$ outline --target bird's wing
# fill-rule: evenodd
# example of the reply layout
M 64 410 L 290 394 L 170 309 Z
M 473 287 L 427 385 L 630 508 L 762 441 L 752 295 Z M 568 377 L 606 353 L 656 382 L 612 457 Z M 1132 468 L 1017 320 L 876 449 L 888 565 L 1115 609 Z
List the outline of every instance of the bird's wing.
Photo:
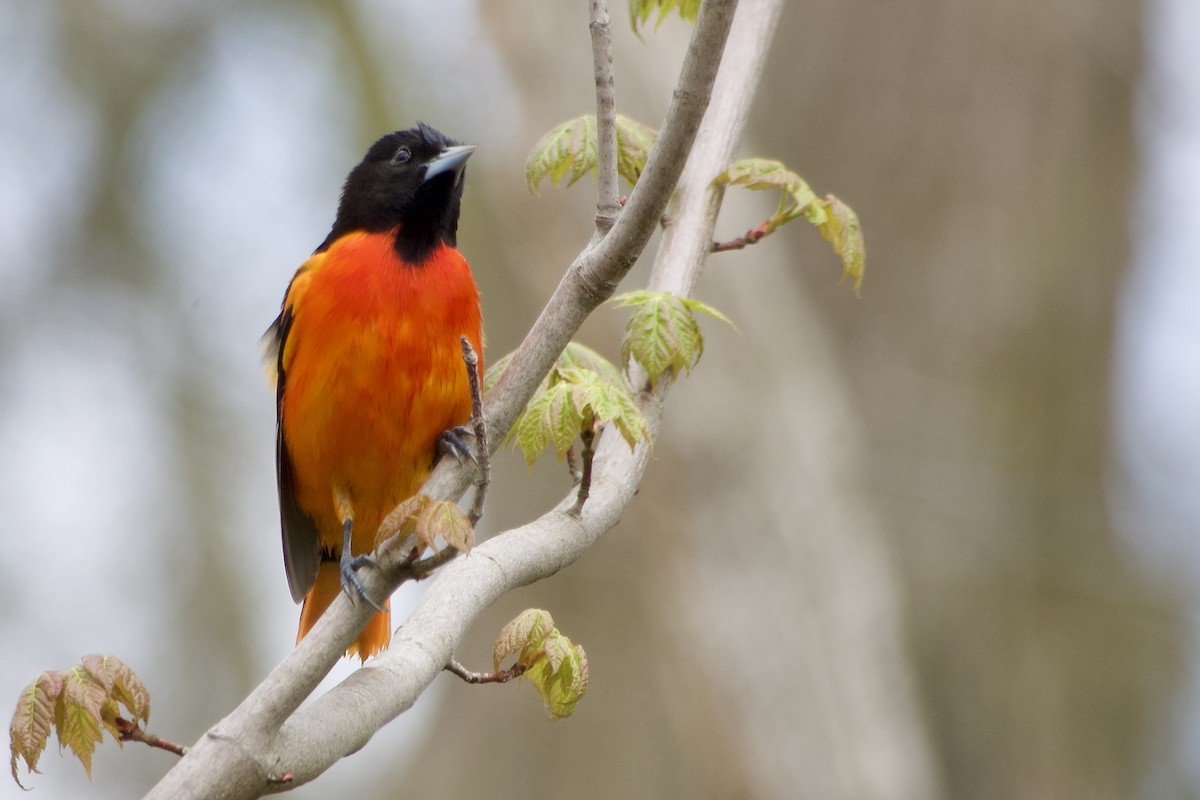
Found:
M 269 371 L 273 372 L 276 388 L 276 463 L 285 568 L 293 600 L 300 603 L 315 582 L 320 560 L 320 547 L 316 527 L 311 517 L 300 508 L 296 499 L 292 465 L 282 423 L 283 399 L 287 381 L 287 369 L 294 355 L 288 339 L 295 317 L 297 301 L 307 288 L 309 271 L 322 256 L 315 255 L 302 265 L 293 278 L 285 295 L 280 314 L 263 336 L 263 347 Z

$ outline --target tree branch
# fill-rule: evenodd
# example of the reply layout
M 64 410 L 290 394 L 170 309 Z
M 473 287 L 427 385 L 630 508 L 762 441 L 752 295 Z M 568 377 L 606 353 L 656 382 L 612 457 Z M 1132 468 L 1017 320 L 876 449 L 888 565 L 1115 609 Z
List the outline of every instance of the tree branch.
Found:
M 704 118 L 685 170 L 676 187 L 675 200 L 668 214 L 671 219 L 648 280 L 648 289 L 687 296 L 693 292 L 701 271 L 688 269 L 687 264 L 702 262 L 711 249 L 716 218 L 724 196 L 724 187 L 712 183 L 714 177 L 734 160 L 782 5 L 782 0 L 744 0 L 731 37 L 736 55 L 723 59 L 720 73 L 715 83 L 709 112 Z
M 642 174 L 612 229 L 601 241 L 589 245 L 573 262 L 487 399 L 485 412 L 490 430 L 508 431 L 560 354 L 587 316 L 601 303 L 608 299 L 632 266 L 658 224 L 678 180 L 709 101 L 737 0 L 708 0 L 702 5 L 665 121 Z M 468 483 L 466 471 L 451 464 L 442 464 L 424 488 L 432 497 L 459 497 Z
M 596 433 L 592 427 L 587 427 L 581 432 L 580 437 L 583 443 L 583 450 L 581 456 L 582 467 L 576 492 L 576 500 L 571 513 L 578 515 L 590 495 L 590 491 L 595 453 L 594 444 Z
M 598 152 L 597 157 L 598 178 L 596 226 L 596 242 L 610 230 L 620 212 L 620 202 L 617 167 L 615 80 L 613 64 L 611 29 L 607 0 L 590 0 L 591 21 L 589 27 L 591 34 L 596 91 Z
M 505 683 L 523 674 L 526 669 L 524 665 L 518 663 L 507 669 L 496 672 L 476 672 L 469 670 L 463 665 L 454 659 L 450 659 L 445 669 L 469 684 L 500 683 Z
M 551 575 L 581 556 L 603 533 L 615 526 L 635 492 L 649 457 L 645 443 L 631 451 L 620 437 L 600 437 L 589 500 L 578 515 L 568 513 L 576 498 L 569 496 L 540 519 L 489 540 L 443 567 L 386 652 L 300 711 L 298 707 L 334 665 L 374 610 L 340 596 L 305 638 L 242 704 L 205 734 L 149 794 L 149 798 L 256 797 L 310 781 L 345 755 L 360 749 L 378 729 L 408 708 L 450 661 L 455 645 L 476 616 L 507 591 Z M 490 429 L 507 431 L 584 319 L 613 292 L 649 239 L 677 182 L 708 105 L 738 0 L 706 0 L 702 6 L 667 117 L 642 175 L 609 234 L 587 246 L 567 272 L 487 400 L 484 414 Z M 725 68 L 740 77 L 724 81 L 723 91 L 741 94 L 746 104 L 724 103 L 725 113 L 746 114 L 770 31 L 755 39 L 744 35 L 729 62 L 750 59 L 755 69 Z M 389 596 L 402 579 L 403 548 L 382 549 L 379 570 L 364 570 L 361 577 L 372 596 Z M 445 458 L 423 490 L 433 498 L 459 498 L 470 482 L 469 470 Z M 690 255 L 665 240 L 660 256 L 681 272 L 672 281 L 691 290 L 706 251 Z M 659 429 L 663 400 L 672 382 L 665 380 L 638 397 L 652 434 Z M 711 219 L 685 217 L 681 209 L 674 226 L 679 232 L 699 223 L 704 241 L 711 244 Z M 742 130 L 742 119 L 722 118 L 706 124 L 709 131 Z M 693 159 L 691 170 L 714 175 L 724 166 Z M 281 774 L 291 779 L 284 786 L 277 781 Z M 761 0 L 777 6 L 783 0 Z
M 146 731 L 136 723 L 119 716 L 113 720 L 114 725 L 120 734 L 119 739 L 123 742 L 130 741 L 141 742 L 151 747 L 164 750 L 178 756 L 187 754 L 188 748 L 157 736 Z
M 752 245 L 756 244 L 775 230 L 770 225 L 768 220 L 749 230 L 744 234 L 734 239 L 721 242 L 712 242 L 711 252 L 716 253 L 740 250 Z
M 460 342 L 467 371 L 472 403 L 471 423 L 476 445 L 475 459 L 479 475 L 475 483 L 475 493 L 469 516 L 472 527 L 478 524 L 483 514 L 485 499 L 490 483 L 490 449 L 486 421 L 483 415 L 481 382 L 479 375 L 479 358 L 467 337 L 461 336 Z

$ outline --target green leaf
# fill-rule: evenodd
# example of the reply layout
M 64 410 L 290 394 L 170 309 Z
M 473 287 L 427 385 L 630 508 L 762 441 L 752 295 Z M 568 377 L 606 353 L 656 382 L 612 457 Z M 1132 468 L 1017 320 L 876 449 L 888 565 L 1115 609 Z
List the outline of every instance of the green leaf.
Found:
M 542 179 L 548 176 L 552 185 L 564 182 L 566 186 L 572 185 L 591 170 L 595 169 L 597 154 L 596 120 L 594 115 L 585 115 L 564 122 L 552 129 L 535 145 L 526 162 L 525 173 L 527 187 L 534 196 L 538 195 L 538 185 Z
M 617 428 L 632 450 L 639 441 L 650 442 L 651 434 L 649 424 L 635 402 L 631 394 L 623 387 L 617 387 L 617 392 L 611 387 L 606 387 L 605 394 L 614 402 L 614 409 L 611 413 L 605 412 L 605 419 Z
M 858 295 L 862 283 L 865 267 L 865 245 L 860 223 L 854 210 L 830 193 L 823 202 L 825 206 L 827 219 L 817 226 L 820 234 L 826 241 L 830 242 L 835 252 L 843 261 L 843 280 L 847 277 L 851 279 L 854 292 Z
M 150 696 L 137 674 L 115 656 L 93 654 L 84 657 L 81 662 L 83 667 L 105 691 L 105 699 L 102 705 L 101 721 L 104 727 L 117 741 L 121 741 L 120 732 L 115 723 L 116 718 L 120 716 L 120 705 L 124 705 L 134 725 L 147 723 L 150 711 Z
M 508 656 L 519 653 L 517 662 L 527 664 L 526 658 L 531 657 L 539 651 L 544 640 L 554 629 L 554 622 L 550 612 L 539 609 L 527 609 L 503 627 L 493 647 L 493 669 L 498 672 L 501 664 Z
M 588 684 L 588 668 L 586 654 L 582 646 L 575 645 L 565 636 L 555 630 L 544 640 L 541 657 L 533 660 L 523 674 L 538 690 L 545 706 L 550 712 L 552 719 L 561 719 L 571 715 L 575 707 L 586 691 Z
M 14 780 L 20 785 L 17 770 L 17 758 L 25 760 L 29 772 L 37 772 L 37 763 L 48 742 L 52 730 L 57 736 L 60 748 L 67 747 L 80 759 L 90 779 L 93 754 L 106 729 L 120 744 L 122 732 L 117 723 L 123 705 L 134 726 L 146 722 L 150 712 L 150 696 L 140 678 L 117 657 L 88 654 L 80 664 L 62 673 L 55 671 L 44 672 L 21 693 L 10 727 L 10 765 Z
M 645 369 L 652 385 L 664 375 L 675 375 L 682 370 L 691 370 L 701 357 L 703 350 L 703 338 L 693 311 L 700 310 L 726 320 L 723 315 L 700 302 L 685 299 L 668 292 L 656 292 L 648 290 L 637 290 L 616 296 L 610 301 L 621 307 L 630 307 L 634 309 L 627 324 L 622 347 L 622 357 L 626 362 L 631 358 Z
M 732 164 L 714 179 L 715 184 L 742 186 L 751 190 L 763 190 L 778 189 L 782 193 L 779 207 L 772 219 L 780 220 L 774 227 L 805 213 L 819 214 L 823 212 L 812 209 L 818 202 L 817 196 L 805 181 L 781 162 L 767 159 L 743 159 Z
M 777 189 L 781 192 L 780 203 L 775 213 L 758 228 L 759 237 L 768 235 L 782 225 L 802 216 L 815 226 L 822 237 L 829 242 L 843 263 L 843 279 L 850 277 L 854 294 L 859 295 L 865 269 L 865 246 L 860 222 L 852 209 L 832 194 L 819 198 L 802 178 L 779 161 L 765 159 L 745 159 L 736 162 L 714 179 L 714 183 L 724 185 L 740 185 L 752 190 Z
M 385 541 L 401 533 L 406 537 L 416 531 L 416 525 L 421 515 L 428 507 L 432 501 L 426 494 L 417 494 L 404 501 L 389 513 L 382 522 L 377 530 L 373 546 L 377 547 Z
M 623 379 L 617 367 L 593 349 L 572 340 L 560 355 L 551 371 L 576 367 L 591 370 L 598 373 L 604 381 L 612 383 L 621 383 Z M 515 353 L 509 353 L 499 359 L 488 368 L 484 377 L 483 389 L 486 393 L 493 388 L 509 365 Z M 548 384 L 549 375 L 540 385 L 539 391 L 543 391 Z
M 530 414 L 544 414 L 545 410 L 537 399 L 547 391 L 550 382 L 562 369 L 577 368 L 591 369 L 601 375 L 603 380 L 624 385 L 620 373 L 613 364 L 590 348 L 575 342 L 570 342 L 558 359 L 555 366 L 541 383 L 533 398 L 505 436 L 503 441 L 506 445 L 518 437 L 518 433 L 525 424 L 525 444 L 517 443 L 528 456 L 532 452 L 532 461 L 537 458 L 551 438 L 547 430 L 545 439 L 540 441 L 536 429 L 539 424 L 535 419 L 529 419 Z M 488 370 L 484 380 L 485 391 L 490 391 L 511 361 L 513 354 L 511 353 L 496 361 Z
M 631 187 L 635 185 L 640 177 L 657 138 L 657 130 L 618 113 L 615 118 L 617 145 L 617 172 Z
M 533 398 L 516 424 L 516 440 L 530 466 L 549 443 L 553 443 L 559 458 L 563 457 L 580 431 L 582 416 L 572 401 L 573 392 L 569 384 L 559 382 Z
M 598 129 L 595 115 L 583 115 L 560 124 L 545 134 L 534 147 L 527 159 L 525 167 L 525 178 L 528 190 L 536 196 L 542 180 L 548 178 L 551 184 L 569 187 L 589 172 L 594 174 L 598 168 Z M 618 113 L 615 119 L 617 147 L 617 172 L 631 186 L 636 184 L 656 140 L 657 132 L 652 128 Z
M 586 654 L 582 646 L 575 645 L 557 630 L 549 612 L 541 609 L 528 609 L 503 627 L 493 647 L 493 671 L 499 671 L 502 663 L 510 656 L 517 654 L 515 663 L 525 668 L 523 675 L 537 687 L 543 701 L 554 719 L 569 716 L 587 688 L 588 674 Z
M 638 290 L 613 297 L 612 303 L 633 308 L 622 345 L 622 360 L 627 361 L 631 358 L 646 370 L 653 385 L 664 374 L 673 375 L 684 369 L 690 370 L 702 355 L 703 339 L 693 314 L 678 297 L 669 293 Z
M 697 18 L 701 0 L 629 0 L 629 12 L 631 26 L 636 34 L 640 26 L 646 22 L 656 8 L 659 12 L 655 27 L 659 26 L 672 9 L 677 9 L 681 17 L 687 21 L 693 21 Z
M 55 720 L 55 709 L 64 686 L 64 677 L 56 671 L 45 671 L 21 692 L 10 726 L 10 767 L 14 781 L 23 788 L 18 775 L 18 758 L 24 760 L 29 773 L 38 773 L 37 763 L 48 742 Z
M 439 536 L 449 546 L 463 553 L 468 553 L 474 545 L 474 530 L 467 515 L 453 502 L 442 500 L 430 501 L 420 512 L 416 520 L 415 531 L 419 541 L 427 548 L 437 549 L 436 541 Z
M 511 361 L 515 353 L 511 352 L 489 365 L 485 373 L 482 384 L 482 391 L 486 394 L 492 390 Z
M 589 370 L 597 374 L 602 383 L 617 385 L 625 385 L 623 379 L 618 368 L 607 359 L 592 349 L 579 343 L 572 341 L 568 345 L 557 361 L 555 369 L 560 373 L 566 370 L 575 369 Z
M 590 417 L 594 424 L 616 426 L 631 449 L 640 441 L 648 441 L 650 437 L 649 425 L 623 381 L 609 381 L 598 373 L 582 368 L 560 369 L 561 379 L 571 384 L 573 388 L 573 401 L 584 417 Z
M 726 324 L 737 332 L 737 327 L 730 318 L 716 308 L 697 299 L 689 297 L 684 297 L 680 299 L 688 308 L 694 312 L 701 312 Z
M 586 426 L 590 430 L 596 425 L 614 425 L 632 448 L 637 442 L 649 440 L 649 426 L 626 386 L 617 368 L 610 362 L 586 346 L 571 342 L 560 356 L 555 366 L 515 423 L 504 442 L 514 440 L 531 466 L 549 444 L 553 444 L 557 457 L 561 460 Z
M 67 671 L 64 676 L 64 688 L 60 698 L 59 726 L 57 731 L 60 744 L 69 748 L 81 761 L 89 778 L 92 774 L 92 758 L 96 745 L 102 741 L 101 708 L 107 697 L 104 687 L 99 684 L 83 666 L 77 666 Z

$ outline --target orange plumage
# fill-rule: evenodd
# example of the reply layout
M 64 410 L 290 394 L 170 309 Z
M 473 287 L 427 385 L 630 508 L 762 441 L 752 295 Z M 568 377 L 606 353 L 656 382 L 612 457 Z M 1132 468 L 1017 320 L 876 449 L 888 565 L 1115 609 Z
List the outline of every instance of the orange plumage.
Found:
M 302 638 L 342 589 L 354 593 L 354 567 L 347 560 L 371 551 L 380 521 L 399 503 L 416 493 L 433 469 L 441 434 L 469 420 L 472 399 L 458 339 L 465 334 L 479 355 L 483 349 L 479 295 L 468 264 L 454 247 L 462 166 L 471 148 L 456 147 L 433 129 L 424 126 L 382 138 L 348 180 L 335 227 L 320 250 L 299 268 L 286 294 L 281 314 L 273 328 L 278 374 L 278 464 L 285 561 L 294 597 L 304 600 L 298 638 Z M 386 603 L 349 650 L 364 659 L 387 646 L 391 635 Z M 348 519 L 350 523 L 350 554 L 343 553 Z M 450 167 L 433 167 L 449 160 L 449 152 L 459 161 Z M 369 167 L 368 180 L 356 182 L 356 175 Z

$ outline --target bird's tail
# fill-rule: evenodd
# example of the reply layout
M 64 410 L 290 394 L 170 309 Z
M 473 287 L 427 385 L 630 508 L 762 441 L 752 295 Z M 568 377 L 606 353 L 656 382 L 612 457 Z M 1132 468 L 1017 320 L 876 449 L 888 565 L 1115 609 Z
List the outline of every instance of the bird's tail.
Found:
M 335 562 L 321 562 L 313 587 L 304 599 L 300 619 L 297 643 L 304 637 L 341 591 L 339 564 Z M 387 647 L 391 638 L 390 615 L 390 601 L 385 601 L 383 611 L 374 615 L 347 651 L 347 655 L 357 655 L 364 661 Z

